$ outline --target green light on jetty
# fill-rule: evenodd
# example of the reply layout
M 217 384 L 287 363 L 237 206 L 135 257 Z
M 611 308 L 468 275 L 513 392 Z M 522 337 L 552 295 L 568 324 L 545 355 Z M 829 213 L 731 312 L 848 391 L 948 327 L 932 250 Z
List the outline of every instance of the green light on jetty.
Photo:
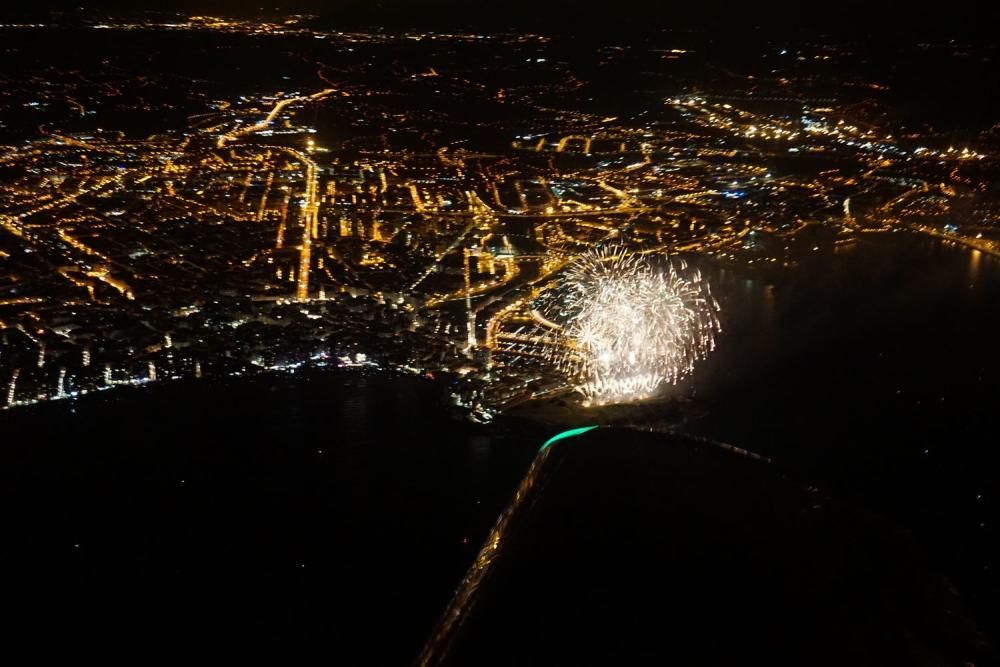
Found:
M 595 425 L 593 426 L 589 426 L 571 429 L 558 434 L 554 436 L 544 443 L 538 452 L 543 452 L 553 444 L 561 440 L 583 434 L 599 427 Z

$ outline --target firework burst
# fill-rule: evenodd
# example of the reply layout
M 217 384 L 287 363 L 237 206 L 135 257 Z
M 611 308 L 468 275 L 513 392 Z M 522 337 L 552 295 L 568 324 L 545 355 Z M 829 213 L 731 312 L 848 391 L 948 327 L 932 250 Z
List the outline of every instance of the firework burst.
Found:
M 563 310 L 567 315 L 562 333 L 563 343 L 555 359 L 557 366 L 572 378 L 578 390 L 589 404 L 614 404 L 652 397 L 664 384 L 675 383 L 692 372 L 696 362 L 706 357 L 715 347 L 715 333 L 720 331 L 719 307 L 698 271 L 689 271 L 684 263 L 667 262 L 661 269 L 643 257 L 619 246 L 591 251 L 575 262 L 566 275 L 566 299 Z

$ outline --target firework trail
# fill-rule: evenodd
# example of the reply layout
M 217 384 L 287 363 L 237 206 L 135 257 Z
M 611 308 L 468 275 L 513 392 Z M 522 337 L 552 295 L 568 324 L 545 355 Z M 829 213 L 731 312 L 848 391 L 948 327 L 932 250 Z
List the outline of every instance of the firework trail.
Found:
M 627 402 L 653 396 L 664 384 L 675 383 L 692 372 L 696 362 L 706 357 L 715 347 L 715 333 L 720 331 L 719 306 L 699 272 L 687 270 L 686 264 L 669 262 L 660 269 L 644 258 L 621 247 L 608 247 L 590 252 L 576 261 L 566 276 L 567 291 L 562 311 L 568 314 L 561 335 L 564 341 L 554 359 L 557 366 L 571 377 L 588 404 L 607 404 Z

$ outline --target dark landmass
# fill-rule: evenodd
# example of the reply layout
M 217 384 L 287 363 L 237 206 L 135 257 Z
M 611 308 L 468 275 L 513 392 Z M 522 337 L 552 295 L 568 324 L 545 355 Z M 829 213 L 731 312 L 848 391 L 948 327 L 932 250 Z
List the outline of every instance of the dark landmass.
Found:
M 816 489 L 799 486 L 765 462 L 685 438 L 617 429 L 599 429 L 555 443 L 540 465 L 521 510 L 500 535 L 493 560 L 457 624 L 426 654 L 431 665 L 588 665 L 633 664 L 736 665 L 994 665 L 997 656 L 973 624 L 951 585 L 932 569 L 911 537 L 883 520 L 834 501 Z

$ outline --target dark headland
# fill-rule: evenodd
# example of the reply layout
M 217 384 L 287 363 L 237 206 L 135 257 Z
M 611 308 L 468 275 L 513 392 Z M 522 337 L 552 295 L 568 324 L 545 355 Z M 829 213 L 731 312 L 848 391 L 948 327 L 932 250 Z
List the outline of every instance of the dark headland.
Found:
M 451 610 L 459 613 L 449 624 L 447 616 L 424 656 L 424 664 L 437 665 L 950 665 L 989 664 L 996 657 L 967 615 L 949 582 L 932 570 L 909 535 L 877 517 L 833 500 L 815 488 L 799 486 L 768 461 L 686 438 L 615 428 L 602 428 L 561 440 L 539 456 L 514 510 L 481 553 L 482 572 L 458 594 L 468 598 Z

